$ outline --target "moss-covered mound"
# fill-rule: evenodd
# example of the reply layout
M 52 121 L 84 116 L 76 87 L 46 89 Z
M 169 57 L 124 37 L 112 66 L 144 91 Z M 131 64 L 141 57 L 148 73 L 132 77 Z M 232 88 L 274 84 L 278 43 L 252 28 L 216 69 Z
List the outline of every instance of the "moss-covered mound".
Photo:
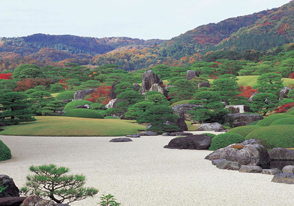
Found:
M 267 148 L 270 149 L 275 147 L 279 147 L 286 148 L 294 147 L 294 129 L 293 125 L 272 125 L 274 126 L 262 127 L 253 131 L 246 136 L 246 139 L 258 139 L 260 140 L 262 145 Z
M 70 117 L 74 117 L 91 118 L 95 118 L 102 119 L 104 118 L 102 114 L 98 111 L 97 110 L 83 109 L 74 109 L 70 110 L 66 111 L 67 112 L 62 115 L 65 116 Z
M 85 100 L 74 100 L 76 101 L 72 101 L 66 104 L 64 110 L 62 111 L 68 111 L 74 109 L 76 109 L 77 106 L 84 105 L 86 104 L 91 105 L 92 103 L 92 102 Z
M 290 109 L 285 113 L 288 115 L 294 115 L 294 108 L 292 108 Z
M 11 159 L 11 152 L 9 148 L 0 140 L 0 161 L 2 161 L 6 160 Z
M 259 121 L 258 122 L 256 125 L 261 126 L 268 126 L 273 122 L 279 119 L 281 119 L 287 117 L 285 114 L 274 114 L 272 115 L 271 115 L 264 119 Z
M 244 137 L 244 138 L 251 132 L 261 127 L 262 126 L 254 125 L 247 126 L 249 125 L 245 126 L 242 126 L 234 128 L 228 131 L 227 133 L 235 133 L 240 135 Z
M 294 125 L 294 117 L 286 117 L 285 115 L 285 118 L 279 119 L 271 123 L 270 126 L 277 125 Z
M 216 150 L 227 146 L 234 143 L 239 143 L 245 140 L 245 139 L 242 135 L 234 133 L 222 133 L 224 134 L 220 134 L 213 137 L 212 140 L 211 147 L 210 145 L 209 150 Z
M 66 91 L 59 93 L 56 97 L 57 100 L 70 100 L 74 99 L 74 97 L 75 91 Z

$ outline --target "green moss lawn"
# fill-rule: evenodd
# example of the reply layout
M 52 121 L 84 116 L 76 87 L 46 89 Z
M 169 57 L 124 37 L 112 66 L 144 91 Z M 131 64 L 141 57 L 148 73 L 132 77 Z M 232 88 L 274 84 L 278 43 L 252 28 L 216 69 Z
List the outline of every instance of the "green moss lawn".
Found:
M 56 117 L 48 116 L 39 116 L 41 117 L 36 117 L 37 121 L 18 125 L 1 127 L 5 130 L 0 132 L 0 135 L 8 135 L 31 136 L 124 136 L 130 134 L 134 134 L 141 130 L 145 130 L 145 126 L 134 123 L 134 121 L 127 120 L 113 119 L 98 119 L 84 118 L 66 117 L 54 116 Z

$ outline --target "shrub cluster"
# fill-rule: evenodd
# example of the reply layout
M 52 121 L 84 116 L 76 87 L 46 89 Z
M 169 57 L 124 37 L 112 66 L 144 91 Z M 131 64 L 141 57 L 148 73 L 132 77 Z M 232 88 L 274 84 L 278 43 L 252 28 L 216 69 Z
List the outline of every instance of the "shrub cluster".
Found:
M 268 126 L 273 122 L 279 119 L 285 118 L 285 115 L 283 114 L 274 114 L 272 115 L 271 115 L 264 119 L 259 121 L 258 122 L 256 125 L 263 126 Z
M 244 138 L 251 132 L 261 127 L 262 126 L 255 125 L 251 125 L 249 126 L 243 126 L 234 128 L 228 131 L 227 133 L 233 133 L 238 134 L 244 137 Z
M 11 159 L 11 152 L 9 148 L 0 140 L 0 161 L 2 161 L 6 160 Z
M 102 114 L 98 111 L 97 110 L 83 109 L 72 109 L 67 111 L 65 111 L 67 112 L 62 115 L 65 116 L 70 117 L 74 117 L 91 118 L 97 118 L 102 119 L 104 118 Z
M 76 101 L 72 101 L 67 104 L 66 105 L 63 111 L 68 111 L 74 109 L 76 109 L 77 106 L 84 105 L 86 104 L 91 105 L 92 103 L 92 102 L 85 100 L 74 100 Z
M 75 91 L 67 91 L 59 93 L 56 97 L 57 100 L 70 100 L 74 99 L 74 95 Z
M 287 116 L 286 114 L 285 118 L 279 119 L 271 123 L 270 126 L 277 125 L 293 125 L 294 123 L 294 117 L 291 116 Z
M 212 140 L 211 147 L 210 145 L 209 150 L 216 150 L 227 146 L 234 143 L 239 143 L 245 140 L 245 139 L 242 135 L 234 133 L 222 133 L 224 134 L 220 134 L 213 137 Z

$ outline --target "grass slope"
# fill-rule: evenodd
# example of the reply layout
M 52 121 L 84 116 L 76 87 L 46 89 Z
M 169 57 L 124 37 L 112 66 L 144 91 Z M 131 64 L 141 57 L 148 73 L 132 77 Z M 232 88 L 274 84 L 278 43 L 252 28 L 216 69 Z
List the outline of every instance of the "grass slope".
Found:
M 237 81 L 239 86 L 253 86 L 257 85 L 257 80 L 259 76 L 238 76 L 238 81 Z M 282 78 L 284 86 L 288 86 L 292 84 L 294 84 L 294 79 L 286 78 Z
M 99 119 L 83 118 L 65 117 L 39 116 L 41 117 L 36 117 L 37 121 L 31 123 L 27 123 L 18 125 L 10 126 L 3 127 L 4 130 L 0 132 L 0 135 L 9 135 L 32 136 L 124 136 L 128 134 L 132 134 L 136 133 L 140 130 L 145 130 L 145 126 L 135 124 L 131 121 L 127 120 L 113 119 Z

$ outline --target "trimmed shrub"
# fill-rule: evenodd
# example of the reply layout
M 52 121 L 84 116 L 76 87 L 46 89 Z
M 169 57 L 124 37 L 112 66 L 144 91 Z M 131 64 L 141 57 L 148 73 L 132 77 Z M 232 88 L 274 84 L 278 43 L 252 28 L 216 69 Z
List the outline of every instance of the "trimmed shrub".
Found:
M 227 133 L 235 133 L 240 135 L 244 137 L 244 138 L 251 132 L 261 127 L 262 126 L 254 125 L 249 126 L 245 125 L 247 126 L 242 126 L 234 128 L 228 131 Z
M 75 117 L 90 118 L 96 118 L 101 119 L 105 118 L 100 114 L 101 113 L 95 110 L 85 109 L 72 109 L 63 114 L 63 116 L 71 117 Z
M 59 93 L 56 97 L 57 100 L 70 100 L 74 99 L 74 95 L 75 91 L 67 91 Z
M 64 89 L 62 85 L 58 84 L 52 84 L 50 87 L 50 91 L 54 93 L 60 92 L 65 90 Z
M 77 106 L 82 105 L 88 104 L 91 105 L 92 103 L 92 102 L 85 100 L 74 100 L 76 101 L 72 101 L 66 104 L 64 110 L 62 111 L 68 111 L 74 109 L 76 109 Z
M 271 115 L 262 120 L 258 121 L 259 122 L 255 125 L 264 126 L 268 126 L 273 122 L 279 119 L 281 119 L 286 117 L 288 117 L 283 114 L 274 114 L 272 115 Z
M 106 108 L 104 104 L 97 103 L 93 103 L 90 105 L 90 109 L 95 110 L 106 110 Z
M 294 108 L 292 108 L 288 110 L 285 114 L 290 115 L 294 115 Z
M 171 106 L 173 106 L 181 104 L 190 104 L 190 101 L 192 100 L 181 100 L 183 101 L 179 101 L 172 104 Z
M 288 118 L 286 117 L 275 121 L 270 124 L 270 126 L 277 125 L 294 125 L 294 117 L 289 116 Z
M 294 129 L 293 125 L 272 125 L 274 126 L 262 127 L 253 131 L 247 135 L 245 139 L 258 139 L 265 148 L 270 149 L 277 147 L 287 148 L 294 147 Z
M 252 122 L 246 125 L 247 126 L 257 125 L 256 124 L 260 121 L 255 121 L 253 122 Z
M 9 148 L 0 140 L 0 161 L 2 161 L 6 160 L 11 159 L 11 152 Z
M 215 134 L 209 133 L 203 133 L 200 135 L 205 135 L 211 137 L 217 136 Z
M 209 150 L 215 150 L 226 147 L 227 146 L 234 143 L 239 143 L 245 140 L 245 139 L 242 135 L 234 133 L 224 133 L 222 134 L 216 135 L 216 136 L 212 138 L 212 142 L 210 148 L 209 146 Z

